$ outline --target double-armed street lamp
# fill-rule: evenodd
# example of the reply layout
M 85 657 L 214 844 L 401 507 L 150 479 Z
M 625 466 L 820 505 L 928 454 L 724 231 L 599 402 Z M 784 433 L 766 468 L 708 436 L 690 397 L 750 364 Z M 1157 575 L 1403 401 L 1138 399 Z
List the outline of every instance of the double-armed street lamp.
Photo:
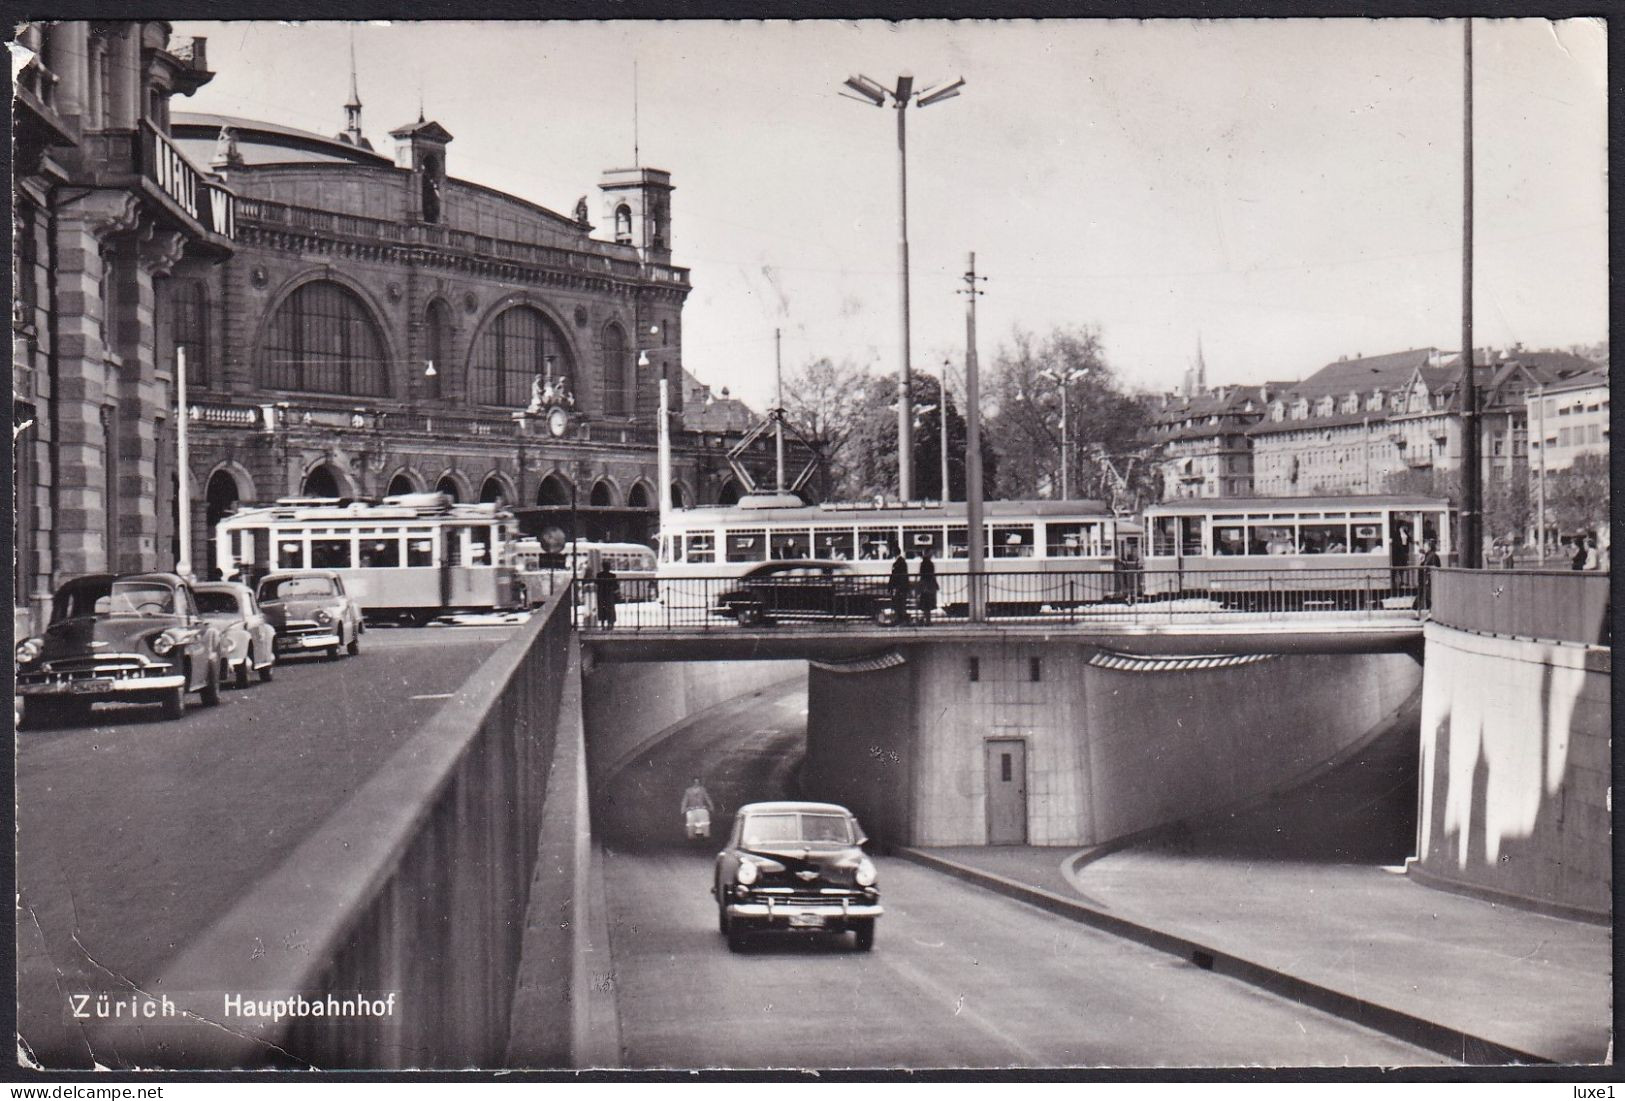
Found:
M 1060 483 L 1062 500 L 1069 500 L 1069 448 L 1068 415 L 1071 384 L 1089 375 L 1089 367 L 1070 367 L 1065 370 L 1045 369 L 1040 372 L 1042 376 L 1056 383 L 1060 389 L 1061 407 Z
M 910 339 L 909 261 L 907 219 L 906 108 L 911 102 L 922 108 L 958 95 L 965 81 L 961 78 L 945 85 L 914 91 L 914 77 L 905 73 L 898 77 L 895 88 L 888 88 L 861 74 L 847 78 L 843 85 L 857 95 L 841 95 L 878 107 L 884 107 L 889 99 L 896 108 L 900 177 L 900 235 L 899 239 L 902 355 L 898 386 L 899 479 L 898 490 L 900 499 L 906 501 L 912 497 L 912 403 L 910 387 L 911 354 Z

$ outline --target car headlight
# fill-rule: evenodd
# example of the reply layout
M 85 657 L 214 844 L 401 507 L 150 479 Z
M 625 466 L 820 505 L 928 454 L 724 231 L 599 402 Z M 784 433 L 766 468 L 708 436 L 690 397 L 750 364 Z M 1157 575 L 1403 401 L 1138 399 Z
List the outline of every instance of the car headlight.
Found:
M 859 863 L 855 875 L 856 884 L 865 887 L 872 886 L 877 880 L 877 869 L 868 857 L 863 857 Z
M 163 632 L 153 638 L 151 642 L 151 647 L 156 654 L 165 655 L 171 652 L 177 643 L 175 637 L 168 632 Z
M 19 664 L 28 664 L 37 659 L 43 649 L 43 641 L 38 638 L 29 638 L 18 644 L 15 654 L 16 660 Z
M 325 625 L 331 622 L 332 617 L 326 609 L 319 608 L 314 611 L 313 619 L 319 624 Z
M 759 873 L 757 865 L 751 860 L 741 860 L 736 872 L 736 879 L 739 884 L 746 885 L 754 883 L 758 878 Z

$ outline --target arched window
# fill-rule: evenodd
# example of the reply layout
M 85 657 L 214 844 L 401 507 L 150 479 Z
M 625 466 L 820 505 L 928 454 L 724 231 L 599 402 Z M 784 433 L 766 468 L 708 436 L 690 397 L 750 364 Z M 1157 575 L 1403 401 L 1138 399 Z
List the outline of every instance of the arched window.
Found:
M 646 509 L 653 507 L 647 485 L 640 482 L 634 485 L 628 495 L 627 504 L 629 508 Z
M 505 504 L 508 499 L 507 488 L 501 479 L 494 475 L 487 477 L 482 485 L 480 493 L 480 502 Z
M 169 297 L 171 324 L 171 338 L 174 349 L 184 349 L 186 354 L 188 386 L 207 387 L 211 384 L 208 335 L 208 302 L 204 282 L 192 279 L 170 280 Z
M 394 496 L 415 493 L 416 487 L 411 479 L 404 471 L 394 475 L 390 482 L 386 492 L 386 496 Z
M 602 343 L 602 395 L 601 408 L 606 415 L 622 416 L 630 414 L 632 406 L 631 394 L 633 373 L 631 355 L 624 332 L 618 324 L 610 324 L 603 330 Z
M 729 478 L 720 489 L 718 499 L 718 505 L 731 506 L 737 504 L 742 494 L 741 488 L 735 480 Z
M 632 213 L 629 205 L 622 203 L 615 210 L 615 239 L 618 244 L 630 244 L 632 240 Z
M 608 507 L 614 504 L 613 492 L 609 484 L 604 481 L 599 481 L 593 485 L 590 498 L 590 505 L 597 507 Z
M 572 376 L 574 371 L 567 346 L 557 328 L 540 311 L 528 306 L 515 306 L 501 313 L 482 333 L 476 342 L 471 361 L 471 400 L 478 404 L 519 408 L 530 402 L 533 379 L 540 374 L 545 377 Z
M 436 299 L 428 308 L 425 320 L 425 340 L 426 362 L 422 381 L 424 398 L 437 399 L 442 396 L 445 376 L 451 362 L 451 317 L 449 308 L 444 301 Z
M 446 495 L 453 502 L 457 502 L 460 498 L 459 486 L 451 474 L 441 476 L 436 485 L 436 492 Z
M 301 496 L 335 498 L 342 496 L 339 480 L 330 466 L 324 463 L 312 469 L 305 477 L 301 492 Z
M 280 304 L 268 324 L 260 354 L 260 374 L 267 388 L 362 396 L 388 396 L 388 373 L 382 338 L 364 303 L 350 290 L 333 282 L 317 281 L 300 286 Z
M 225 470 L 217 470 L 209 478 L 205 492 L 205 522 L 206 542 L 205 555 L 200 565 L 204 566 L 204 572 L 216 563 L 216 527 L 219 521 L 236 510 L 240 501 L 240 491 L 235 478 Z
M 421 174 L 422 179 L 421 188 L 423 221 L 431 224 L 440 222 L 440 204 L 441 176 L 439 159 L 431 155 L 424 158 Z
M 539 506 L 563 507 L 570 505 L 570 485 L 556 473 L 546 477 L 538 487 L 535 503 Z
M 673 482 L 670 487 L 671 497 L 671 503 L 674 508 L 687 508 L 687 494 L 682 484 L 677 482 Z

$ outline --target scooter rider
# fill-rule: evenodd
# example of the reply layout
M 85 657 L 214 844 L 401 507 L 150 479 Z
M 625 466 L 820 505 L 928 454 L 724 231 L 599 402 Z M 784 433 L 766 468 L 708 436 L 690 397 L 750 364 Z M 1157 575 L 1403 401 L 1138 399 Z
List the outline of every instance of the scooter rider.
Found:
M 697 775 L 683 794 L 681 809 L 685 819 L 686 836 L 691 840 L 701 838 L 709 838 L 711 819 L 714 812 L 714 803 Z

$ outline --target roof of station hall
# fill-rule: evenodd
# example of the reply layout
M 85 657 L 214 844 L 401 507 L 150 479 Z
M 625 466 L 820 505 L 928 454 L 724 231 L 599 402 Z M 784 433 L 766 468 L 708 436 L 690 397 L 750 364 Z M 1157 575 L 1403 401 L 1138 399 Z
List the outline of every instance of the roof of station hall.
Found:
M 198 167 L 207 167 L 213 155 L 215 143 L 222 128 L 229 126 L 236 135 L 238 148 L 247 166 L 283 163 L 341 162 L 392 167 L 395 161 L 389 156 L 353 145 L 340 139 L 266 121 L 212 113 L 176 112 L 171 117 L 171 135 Z

